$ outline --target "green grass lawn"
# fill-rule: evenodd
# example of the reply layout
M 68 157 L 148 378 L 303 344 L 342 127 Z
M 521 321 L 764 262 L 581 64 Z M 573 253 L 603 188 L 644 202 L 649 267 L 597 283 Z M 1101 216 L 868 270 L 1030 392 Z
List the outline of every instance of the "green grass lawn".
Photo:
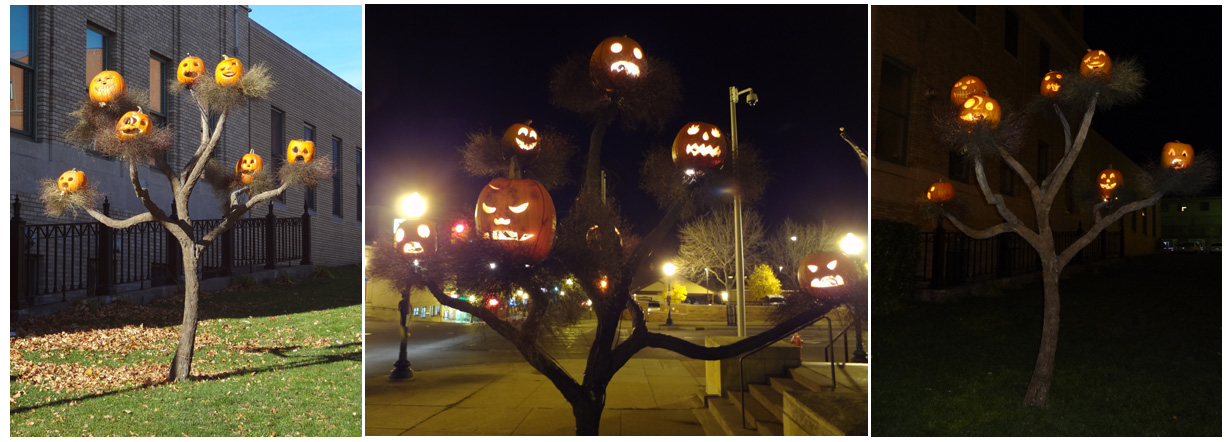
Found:
M 892 315 L 872 319 L 871 435 L 882 436 L 1221 436 L 1222 432 L 1222 323 L 1222 254 L 1158 255 L 1137 258 L 1095 274 L 1076 275 L 1061 281 L 1061 325 L 1054 376 L 1047 408 L 1034 408 L 1021 405 L 1037 355 L 1042 313 L 1042 288 L 1037 284 L 991 297 L 975 297 L 950 304 L 913 304 Z
M 51 317 L 14 324 L 19 337 L 10 339 L 10 436 L 362 436 L 362 407 L 361 371 L 362 327 L 361 276 L 357 266 L 332 268 L 335 279 L 304 279 L 257 289 L 203 293 L 191 382 L 164 383 L 177 342 L 182 313 L 181 295 L 145 305 L 111 304 L 100 306 L 76 306 Z

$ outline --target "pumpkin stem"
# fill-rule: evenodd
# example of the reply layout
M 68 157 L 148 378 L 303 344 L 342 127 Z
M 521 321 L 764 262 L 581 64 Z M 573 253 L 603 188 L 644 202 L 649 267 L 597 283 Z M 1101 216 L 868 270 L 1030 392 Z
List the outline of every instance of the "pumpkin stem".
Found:
M 223 62 L 226 59 L 231 58 L 229 57 L 225 54 L 223 54 Z
M 507 174 L 508 179 L 516 180 L 521 179 L 521 176 L 518 165 L 517 156 L 513 155 L 511 159 Z

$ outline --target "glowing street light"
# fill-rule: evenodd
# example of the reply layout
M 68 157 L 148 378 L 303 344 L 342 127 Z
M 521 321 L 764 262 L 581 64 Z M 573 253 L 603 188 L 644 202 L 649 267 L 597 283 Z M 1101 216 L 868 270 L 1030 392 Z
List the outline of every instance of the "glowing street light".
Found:
M 403 199 L 402 205 L 402 209 L 407 216 L 412 219 L 420 218 L 426 210 L 427 205 L 425 200 L 419 193 L 415 192 Z
M 845 254 L 850 255 L 855 255 L 860 253 L 863 249 L 863 242 L 852 233 L 848 233 L 846 237 L 840 243 L 841 247 Z

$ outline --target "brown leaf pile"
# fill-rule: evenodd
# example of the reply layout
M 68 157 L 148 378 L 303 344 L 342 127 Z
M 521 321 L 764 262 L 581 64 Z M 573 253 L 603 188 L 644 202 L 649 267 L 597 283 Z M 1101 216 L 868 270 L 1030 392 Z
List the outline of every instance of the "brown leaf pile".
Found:
M 19 380 L 46 390 L 59 392 L 80 391 L 91 393 L 100 393 L 130 387 L 155 385 L 165 380 L 169 365 L 149 365 L 113 367 L 96 365 L 86 366 L 79 363 L 67 364 L 59 364 L 51 362 L 31 362 L 23 359 L 10 362 L 10 371 L 17 374 Z M 10 404 L 22 395 L 23 391 L 11 391 L 10 396 Z

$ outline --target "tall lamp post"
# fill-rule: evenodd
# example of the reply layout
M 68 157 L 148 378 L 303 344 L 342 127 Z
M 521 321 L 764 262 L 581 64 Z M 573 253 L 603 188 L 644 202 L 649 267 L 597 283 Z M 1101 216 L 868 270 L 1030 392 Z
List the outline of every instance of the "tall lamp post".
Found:
M 407 340 L 408 334 L 406 317 L 408 313 L 408 294 L 402 293 L 402 299 L 400 305 L 400 324 L 402 328 L 400 336 L 399 355 L 398 359 L 393 365 L 393 369 L 389 375 L 389 381 L 410 380 L 414 377 L 410 361 L 407 360 Z M 410 220 L 416 220 L 422 217 L 427 207 L 425 199 L 418 193 L 414 192 L 403 200 L 401 208 Z
M 735 264 L 736 300 L 736 316 L 738 337 L 747 337 L 744 282 L 744 254 L 740 181 L 734 183 L 733 193 L 734 203 L 734 232 Z M 734 86 L 729 88 L 731 124 L 731 144 L 732 162 L 735 176 L 739 177 L 737 166 L 737 125 L 736 108 L 740 95 L 748 94 L 745 101 L 751 106 L 757 105 L 758 97 L 751 87 L 740 91 Z
M 861 331 L 862 327 L 860 317 L 864 312 L 861 311 L 861 307 L 858 303 L 855 307 L 853 322 L 854 324 L 856 343 L 856 349 L 853 354 L 852 362 L 863 363 L 867 363 L 867 354 L 864 349 Z M 851 256 L 860 254 L 863 249 L 863 242 L 852 233 L 848 233 L 846 237 L 841 241 L 840 245 L 845 255 Z M 858 259 L 852 259 L 856 264 L 856 271 L 858 274 L 860 264 Z
M 673 326 L 673 321 L 671 315 L 671 278 L 677 268 L 670 262 L 663 265 L 663 271 L 667 277 L 666 295 L 666 299 L 668 314 L 665 325 L 668 326 Z

